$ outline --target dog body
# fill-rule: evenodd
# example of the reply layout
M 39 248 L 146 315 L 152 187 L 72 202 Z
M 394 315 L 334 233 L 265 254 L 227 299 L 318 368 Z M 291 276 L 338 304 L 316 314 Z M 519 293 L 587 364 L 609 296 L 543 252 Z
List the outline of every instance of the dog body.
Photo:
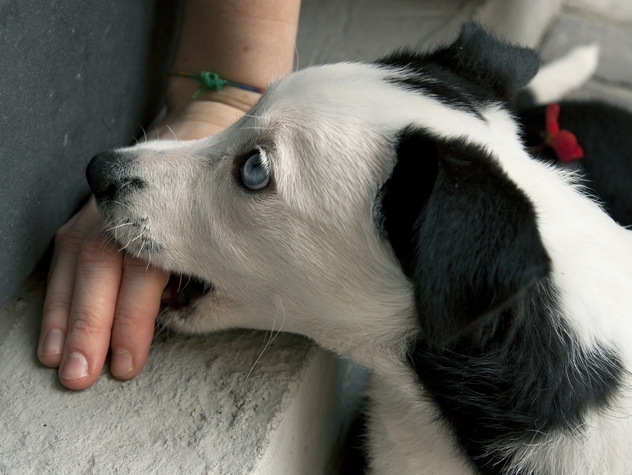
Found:
M 191 142 L 155 141 L 103 154 L 92 160 L 87 175 L 101 210 L 117 240 L 129 251 L 183 278 L 179 293 L 177 279 L 165 289 L 162 323 L 191 334 L 240 327 L 301 333 L 372 370 L 369 444 L 374 474 L 551 473 L 631 473 L 632 409 L 629 369 L 632 362 L 632 236 L 583 193 L 574 175 L 529 156 L 508 104 L 537 72 L 538 60 L 532 51 L 499 43 L 476 26 L 466 26 L 454 44 L 425 55 L 401 52 L 372 64 L 350 63 L 313 67 L 273 83 L 250 114 L 219 135 Z

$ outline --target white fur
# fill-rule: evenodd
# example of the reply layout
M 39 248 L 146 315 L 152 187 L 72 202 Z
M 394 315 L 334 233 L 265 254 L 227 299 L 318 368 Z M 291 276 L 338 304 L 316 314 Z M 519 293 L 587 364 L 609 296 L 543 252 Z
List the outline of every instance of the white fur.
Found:
M 577 89 L 593 76 L 597 68 L 599 59 L 599 45 L 595 43 L 574 48 L 564 56 L 556 59 L 542 67 L 536 76 L 532 79 L 527 88 L 533 94 L 536 104 L 545 104 L 558 101 L 564 96 Z
M 134 159 L 127 172 L 146 181 L 146 189 L 126 196 L 124 203 L 106 213 L 119 241 L 130 251 L 172 272 L 194 275 L 213 283 L 217 291 L 195 303 L 191 314 L 165 313 L 162 321 L 183 332 L 208 332 L 231 327 L 283 330 L 307 335 L 323 346 L 365 365 L 374 373 L 371 439 L 374 474 L 461 474 L 473 471 L 403 359 L 409 344 L 419 327 L 412 310 L 412 291 L 387 241 L 376 233 L 374 200 L 395 164 L 394 143 L 398 133 L 409 125 L 418 125 L 439 137 L 459 138 L 485 147 L 534 204 L 544 245 L 553 262 L 553 281 L 561 291 L 563 315 L 585 348 L 600 342 L 616 346 L 628 368 L 632 358 L 632 239 L 577 188 L 568 174 L 534 161 L 525 153 L 514 121 L 502 107 L 490 103 L 483 119 L 416 92 L 407 91 L 385 81 L 385 70 L 371 65 L 342 63 L 303 70 L 275 83 L 248 116 L 217 136 L 190 142 L 154 141 L 119 151 Z M 632 467 L 632 408 L 628 386 L 617 397 L 617 407 L 591 414 L 584 437 L 555 434 L 539 447 L 519 446 L 515 469 L 574 474 L 623 473 Z M 274 176 L 275 191 L 256 195 L 241 191 L 233 176 L 234 158 L 260 148 Z

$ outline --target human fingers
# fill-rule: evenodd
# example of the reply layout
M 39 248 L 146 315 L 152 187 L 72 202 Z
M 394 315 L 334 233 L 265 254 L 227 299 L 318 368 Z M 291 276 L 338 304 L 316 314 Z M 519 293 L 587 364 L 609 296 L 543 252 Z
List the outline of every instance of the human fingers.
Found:
M 168 280 L 168 274 L 160 269 L 151 266 L 147 263 L 128 254 L 125 258 L 123 264 L 123 274 L 114 317 L 114 322 L 112 330 L 110 370 L 116 378 L 127 380 L 137 375 L 145 364 L 153 336 L 155 318 L 159 310 L 161 294 Z
M 53 256 L 50 267 L 44 305 L 39 344 L 37 350 L 38 357 L 42 364 L 51 367 L 58 367 L 61 362 L 67 331 L 75 283 L 75 273 L 78 256 L 85 241 L 93 230 L 100 225 L 100 219 L 93 198 L 63 226 L 59 229 L 55 236 Z
M 84 389 L 95 382 L 102 370 L 109 346 L 117 299 L 122 275 L 123 253 L 115 242 L 103 232 L 96 231 L 87 236 L 81 247 L 76 262 L 74 289 L 68 320 L 68 324 L 63 353 L 59 369 L 59 377 L 62 384 L 71 389 Z

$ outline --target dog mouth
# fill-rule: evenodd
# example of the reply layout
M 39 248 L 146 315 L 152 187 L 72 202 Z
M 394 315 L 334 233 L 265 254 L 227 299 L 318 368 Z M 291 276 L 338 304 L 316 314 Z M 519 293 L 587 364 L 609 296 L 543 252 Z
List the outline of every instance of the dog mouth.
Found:
M 192 276 L 179 274 L 175 274 L 170 276 L 169 280 L 162 293 L 161 300 L 160 310 L 179 310 L 189 306 L 197 300 L 204 296 L 211 294 L 214 290 L 213 284 Z

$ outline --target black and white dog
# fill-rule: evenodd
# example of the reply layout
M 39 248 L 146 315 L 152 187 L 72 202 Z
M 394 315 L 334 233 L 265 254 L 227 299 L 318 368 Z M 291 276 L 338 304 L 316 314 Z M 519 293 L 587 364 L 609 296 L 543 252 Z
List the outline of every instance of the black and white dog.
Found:
M 301 70 L 273 84 L 249 114 L 221 134 L 197 141 L 155 141 L 98 155 L 89 165 L 87 175 L 100 210 L 122 246 L 158 266 L 196 280 L 179 293 L 169 285 L 165 290 L 165 306 L 160 319 L 174 329 L 194 333 L 237 327 L 297 332 L 371 369 L 369 442 L 373 474 L 632 474 L 632 390 L 629 371 L 632 364 L 632 235 L 607 215 L 577 183 L 577 175 L 533 158 L 526 150 L 521 131 L 509 107 L 516 93 L 537 74 L 539 60 L 534 51 L 501 43 L 475 25 L 465 25 L 455 43 L 427 54 L 397 53 L 373 64 L 343 63 Z

